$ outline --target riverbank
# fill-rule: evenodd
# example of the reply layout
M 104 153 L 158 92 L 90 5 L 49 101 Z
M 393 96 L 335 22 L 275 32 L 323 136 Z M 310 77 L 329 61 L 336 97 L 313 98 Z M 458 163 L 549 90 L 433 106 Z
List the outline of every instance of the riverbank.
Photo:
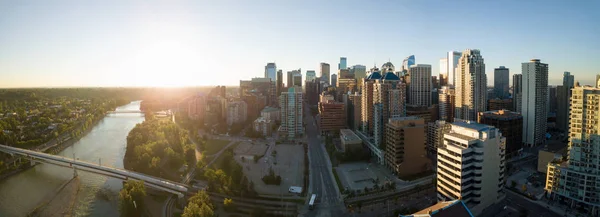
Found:
M 88 134 L 91 130 L 101 122 L 106 116 L 103 116 L 103 117 L 99 119 L 94 121 L 91 126 L 90 126 L 82 132 L 82 134 L 74 138 L 72 137 L 69 139 L 58 144 L 53 147 L 49 148 L 45 151 L 45 153 L 54 154 L 56 154 L 71 146 L 77 142 L 82 138 Z M 8 171 L 4 174 L 0 174 L 0 181 L 4 179 L 8 178 L 19 173 L 27 170 L 33 167 L 39 163 L 30 164 L 32 163 L 28 163 L 26 164 L 20 165 L 17 169 L 9 171 Z M 80 129 L 84 127 L 82 125 Z
M 78 193 L 80 188 L 80 180 L 78 177 L 74 177 L 58 188 L 55 192 L 50 195 L 31 212 L 27 216 L 33 217 L 42 216 L 44 217 L 49 216 L 72 216 L 73 207 Z

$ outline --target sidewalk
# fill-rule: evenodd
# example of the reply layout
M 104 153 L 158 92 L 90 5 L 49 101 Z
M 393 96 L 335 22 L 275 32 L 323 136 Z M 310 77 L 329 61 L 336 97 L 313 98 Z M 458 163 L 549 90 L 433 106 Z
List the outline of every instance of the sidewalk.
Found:
M 560 215 L 572 217 L 575 217 L 580 216 L 578 217 L 588 216 L 588 214 L 579 213 L 577 210 L 569 208 L 567 205 L 560 204 L 558 201 L 548 201 L 547 199 L 543 198 L 541 200 L 533 201 L 536 203 L 547 208 Z

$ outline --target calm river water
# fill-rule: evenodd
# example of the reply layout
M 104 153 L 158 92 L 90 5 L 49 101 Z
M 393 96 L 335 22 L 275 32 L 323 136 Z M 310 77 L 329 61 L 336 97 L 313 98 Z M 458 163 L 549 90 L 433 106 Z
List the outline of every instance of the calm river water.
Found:
M 65 182 L 73 177 L 73 169 L 50 165 L 42 164 L 21 173 L 0 181 L 0 217 L 18 217 L 26 215 Z M 105 117 L 84 137 L 74 144 L 58 154 L 72 159 L 73 155 L 80 160 L 97 163 L 101 161 L 101 165 L 123 168 L 123 159 L 126 147 L 126 138 L 130 130 L 137 124 L 143 122 L 144 118 L 142 114 L 110 114 Z M 75 204 L 74 216 L 118 216 L 118 193 L 122 187 L 122 181 L 117 179 L 80 171 L 78 172 L 82 184 L 78 196 L 78 200 Z M 118 110 L 139 110 L 140 102 L 136 101 L 116 109 Z

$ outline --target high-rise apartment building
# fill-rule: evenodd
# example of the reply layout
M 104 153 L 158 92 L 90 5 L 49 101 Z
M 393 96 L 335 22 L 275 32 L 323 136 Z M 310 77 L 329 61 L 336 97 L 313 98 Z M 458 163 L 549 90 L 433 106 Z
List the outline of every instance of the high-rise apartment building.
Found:
M 523 88 L 522 83 L 523 79 L 522 74 L 514 74 L 513 77 L 513 91 L 512 95 L 513 99 L 513 110 L 519 113 L 522 113 L 521 109 L 522 105 L 522 94 Z
M 361 128 L 360 123 L 361 123 L 361 119 L 362 103 L 361 104 L 362 96 L 357 92 L 348 96 L 348 107 L 347 105 L 348 110 L 347 114 L 348 120 L 348 125 L 350 129 L 354 130 L 358 130 Z
M 432 105 L 431 98 L 432 85 L 431 78 L 432 80 L 431 71 L 431 65 L 423 64 L 419 64 L 410 66 L 409 71 L 410 77 L 409 96 L 411 105 L 415 105 L 428 107 Z
M 495 110 L 493 111 L 480 112 L 478 116 L 478 121 L 479 123 L 493 126 L 500 130 L 502 134 L 506 139 L 506 153 L 509 158 L 516 156 L 522 151 L 522 138 L 523 118 L 521 114 L 507 110 Z
M 347 58 L 345 57 L 340 57 L 340 63 L 338 65 L 338 70 L 343 69 L 347 69 Z
M 440 86 L 444 86 L 448 85 L 448 59 L 446 58 L 441 58 L 440 61 L 440 67 L 439 78 L 439 82 Z
M 296 71 L 298 72 L 294 72 L 292 76 L 293 76 L 292 82 L 293 86 L 302 87 L 302 82 L 303 84 L 302 77 L 302 73 L 301 75 L 300 71 Z
M 433 157 L 433 156 L 437 156 L 437 151 L 438 147 L 442 147 L 443 146 L 444 134 L 450 132 L 451 126 L 450 122 L 447 122 L 443 120 L 435 120 L 437 121 L 428 123 L 427 132 L 427 148 L 426 146 L 428 156 Z
M 290 87 L 287 92 L 282 93 L 279 98 L 279 102 L 281 119 L 281 125 L 279 131 L 279 135 L 289 140 L 293 140 L 299 138 L 299 136 L 303 134 L 303 108 L 302 104 L 303 100 L 303 95 L 301 87 Z
M 486 111 L 487 99 L 487 78 L 485 72 L 485 66 L 483 57 L 481 55 L 479 50 L 475 49 L 467 49 L 462 54 L 458 62 L 455 74 L 456 78 L 455 93 L 455 118 L 466 120 L 476 121 L 478 112 Z
M 316 77 L 316 72 L 313 70 L 307 70 L 306 73 L 306 80 L 304 81 L 314 81 L 314 80 Z
M 444 134 L 444 144 L 438 148 L 437 155 L 437 190 L 438 200 L 441 201 L 460 199 L 470 208 L 474 216 L 478 216 L 486 208 L 500 201 L 504 198 L 504 194 L 503 190 L 505 181 L 504 175 L 505 169 L 505 139 L 497 128 L 469 121 L 467 122 L 458 121 L 451 124 L 450 132 Z
M 385 136 L 385 124 L 389 118 L 396 117 L 400 117 L 404 111 L 404 104 L 403 100 L 405 95 L 404 91 L 399 89 L 404 89 L 404 85 L 400 83 L 400 79 L 392 72 L 388 72 L 383 76 L 381 80 L 376 80 L 374 86 L 373 95 L 374 93 L 373 102 L 375 106 L 380 106 L 380 110 L 374 111 L 373 117 L 374 119 L 374 139 L 375 143 L 381 146 L 384 142 Z
M 243 101 L 239 100 L 241 101 L 237 101 L 229 102 L 227 106 L 227 111 L 226 122 L 228 126 L 230 126 L 234 124 L 239 124 L 244 123 L 247 119 L 247 104 Z
M 289 71 L 287 73 L 287 87 L 291 87 L 296 86 L 294 85 L 302 86 L 301 84 L 302 83 L 301 74 L 301 69 L 297 69 L 299 70 L 295 70 Z M 299 75 L 300 79 L 298 82 L 300 83 L 299 85 L 298 85 L 297 80 L 299 78 L 297 78 Z
M 569 73 L 571 72 L 564 72 L 562 85 L 557 87 L 557 97 L 556 102 L 557 106 L 556 123 L 557 128 L 565 132 L 568 130 L 569 114 L 570 104 L 569 104 L 571 96 L 571 90 L 574 86 L 574 76 Z
M 568 152 L 567 161 L 560 160 L 552 162 L 547 165 L 547 176 L 545 189 L 551 199 L 565 202 L 571 207 L 587 212 L 588 216 L 600 216 L 600 126 L 599 122 L 600 118 L 600 84 L 595 87 L 581 87 L 577 86 L 572 89 L 572 95 L 570 100 L 571 108 L 570 115 Z
M 349 93 L 356 92 L 357 84 L 356 79 L 352 78 L 338 78 L 336 84 L 337 82 L 336 90 L 338 99 L 341 99 L 342 95 L 345 94 Z
M 456 84 L 456 75 L 457 71 L 456 71 L 459 60 L 463 53 L 455 51 L 451 51 L 447 53 L 446 60 L 446 66 L 445 66 L 447 74 L 446 78 L 447 82 L 446 85 L 453 86 Z
M 505 66 L 500 66 L 499 68 L 495 68 L 494 73 L 494 92 L 495 98 L 506 99 L 509 95 L 509 69 L 504 67 Z
M 325 81 L 326 84 L 330 84 L 330 64 L 322 62 L 321 64 L 320 62 L 320 67 L 321 81 Z
M 407 71 L 411 68 L 410 67 L 416 64 L 415 60 L 415 56 L 414 55 L 410 55 L 403 60 L 402 65 L 402 70 L 406 72 Z
M 454 121 L 455 105 L 455 90 L 453 87 L 449 86 L 442 86 L 439 90 L 439 116 L 440 120 L 444 120 L 450 123 Z
M 547 99 L 548 95 L 548 64 L 541 63 L 539 59 L 532 59 L 530 62 L 522 63 L 522 98 L 521 113 L 523 117 L 523 141 L 524 145 L 531 147 L 542 144 L 545 144 L 545 138 L 547 130 L 547 107 L 548 103 Z
M 274 63 L 268 63 L 265 67 L 264 78 L 270 78 L 271 80 L 271 81 L 275 82 L 277 78 L 276 72 L 277 72 L 276 64 Z
M 431 169 L 431 161 L 426 157 L 425 144 L 425 135 L 424 131 L 425 125 L 424 120 L 417 117 L 396 117 L 394 118 L 390 118 L 385 126 L 386 130 L 385 159 L 387 167 L 392 170 L 392 172 L 401 178 L 422 173 Z

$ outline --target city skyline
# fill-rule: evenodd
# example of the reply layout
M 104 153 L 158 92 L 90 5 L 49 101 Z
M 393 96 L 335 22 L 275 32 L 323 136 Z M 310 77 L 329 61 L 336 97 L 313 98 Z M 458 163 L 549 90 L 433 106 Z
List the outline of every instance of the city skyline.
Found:
M 432 75 L 438 76 L 439 60 L 452 50 L 461 52 L 467 49 L 479 49 L 486 60 L 486 74 L 492 75 L 494 68 L 501 66 L 518 69 L 520 64 L 531 59 L 542 59 L 549 64 L 549 85 L 561 84 L 563 71 L 569 71 L 583 84 L 592 84 L 600 64 L 594 60 L 599 59 L 600 42 L 593 39 L 600 31 L 595 25 L 600 17 L 589 10 L 600 7 L 599 2 L 560 2 L 549 4 L 510 2 L 470 2 L 452 3 L 443 1 L 427 2 L 383 2 L 372 4 L 355 1 L 349 2 L 257 2 L 210 2 L 147 4 L 143 3 L 115 2 L 110 3 L 50 1 L 31 4 L 20 2 L 0 2 L 0 48 L 0 75 L 0 87 L 161 86 L 198 86 L 237 85 L 239 80 L 263 76 L 266 63 L 273 62 L 285 72 L 295 69 L 314 70 L 320 75 L 319 64 L 324 61 L 335 67 L 341 57 L 347 57 L 347 66 L 361 64 L 370 68 L 374 63 L 379 67 L 389 60 L 399 69 L 405 56 L 415 55 L 416 64 L 432 64 Z M 471 25 L 466 26 L 458 22 L 445 22 L 448 16 L 458 17 L 468 11 Z M 210 79 L 201 79 L 214 73 L 228 73 L 230 76 L 215 76 Z M 487 14 L 500 12 L 504 15 L 488 19 Z M 344 15 L 353 12 L 368 15 L 357 17 Z M 405 29 L 411 29 L 412 34 L 399 34 Z M 492 84 L 494 76 L 488 76 L 488 84 Z M 530 7 L 536 7 L 537 13 L 530 13 Z M 290 16 L 308 14 L 313 12 L 316 16 Z M 510 76 L 520 72 L 512 70 Z

